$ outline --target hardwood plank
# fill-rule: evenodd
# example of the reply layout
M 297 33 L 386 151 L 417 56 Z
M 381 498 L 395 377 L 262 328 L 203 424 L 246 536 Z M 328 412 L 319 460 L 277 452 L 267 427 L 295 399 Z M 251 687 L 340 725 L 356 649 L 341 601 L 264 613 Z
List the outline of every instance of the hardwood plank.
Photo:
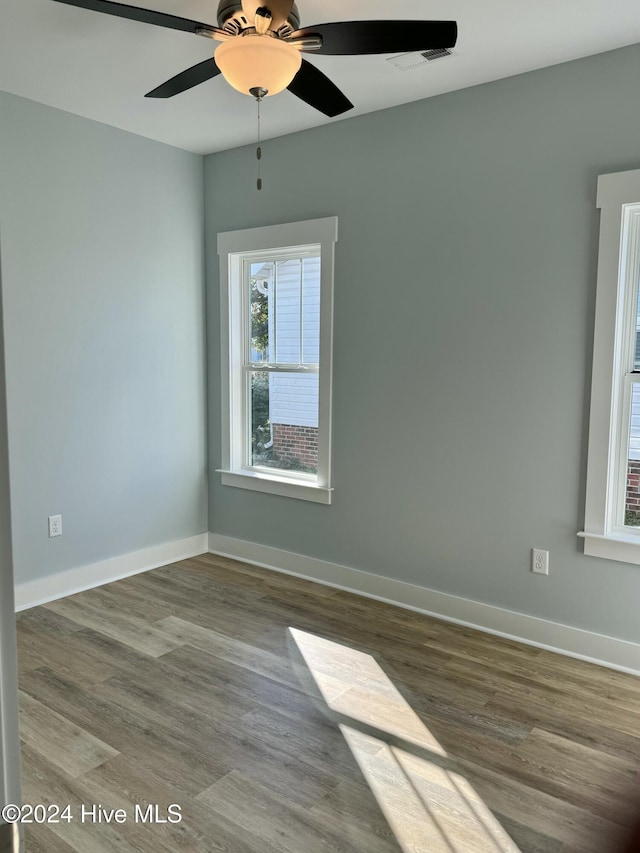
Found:
M 529 761 L 540 769 L 547 779 L 545 789 L 566 801 L 587 809 L 593 814 L 624 824 L 638 807 L 638 762 L 609 755 L 596 749 L 575 743 L 568 739 L 536 728 L 518 750 L 522 761 Z M 589 766 L 589 774 L 585 776 L 584 768 Z
M 25 850 L 28 853 L 76 853 L 75 849 L 62 839 L 57 837 L 46 824 L 33 824 L 25 826 Z
M 180 564 L 180 571 L 167 567 L 157 569 L 152 579 L 145 573 L 134 576 L 127 581 L 136 588 L 148 589 L 151 580 L 154 592 L 168 604 L 181 604 L 192 610 L 195 593 L 201 595 L 204 600 L 212 604 L 225 602 L 242 606 L 250 602 L 255 602 L 265 595 L 260 586 L 229 582 L 228 576 L 211 575 L 199 570 L 197 566 Z
M 559 682 L 553 685 L 538 683 L 527 675 L 521 675 L 514 672 L 507 674 L 497 669 L 476 662 L 471 674 L 466 666 L 458 661 L 451 661 L 446 667 L 453 677 L 460 671 L 480 685 L 490 677 L 496 687 L 495 695 L 503 694 L 512 702 L 517 694 L 518 699 L 525 707 L 528 701 L 540 703 L 569 716 L 585 721 L 592 721 L 604 726 L 632 736 L 638 735 L 638 714 L 613 700 L 608 700 L 595 694 L 590 697 L 582 691 L 575 692 L 568 683 L 563 688 Z M 615 706 L 615 714 L 610 713 Z
M 21 671 L 38 668 L 47 662 L 42 655 L 52 644 L 69 638 L 82 629 L 80 625 L 41 607 L 34 610 L 20 612 L 16 617 L 16 625 L 20 627 L 17 634 L 18 652 Z
M 149 596 L 136 595 L 130 590 L 125 597 L 119 593 L 120 586 L 115 582 L 86 592 L 83 596 L 84 603 L 98 608 L 106 615 L 123 616 L 144 624 L 151 624 L 174 614 L 177 609 L 175 604 L 160 601 Z
M 235 851 L 243 853 L 259 849 L 259 839 L 250 833 L 243 834 L 238 827 L 226 823 L 221 819 L 213 820 L 209 809 L 191 794 L 180 788 L 176 781 L 162 777 L 141 765 L 131 757 L 120 755 L 85 775 L 88 784 L 97 785 L 109 801 L 122 797 L 128 804 L 129 812 L 136 803 L 144 810 L 151 804 L 158 805 L 163 813 L 174 803 L 180 806 L 183 819 L 181 824 L 172 831 L 171 836 L 176 851 Z M 146 848 L 152 853 L 151 838 Z
M 486 704 L 485 709 L 488 713 L 495 713 L 508 716 L 517 724 L 530 731 L 537 727 L 550 733 L 569 738 L 573 742 L 594 748 L 601 752 L 635 761 L 640 757 L 640 737 L 618 731 L 601 722 L 576 716 L 570 711 L 558 709 L 534 695 L 525 703 L 514 702 L 513 695 L 498 693 Z
M 284 589 L 305 591 L 312 590 L 314 595 L 319 598 L 332 598 L 338 593 L 336 589 L 283 573 L 276 572 L 236 560 L 213 554 L 204 554 L 189 561 L 192 566 L 201 569 L 209 578 L 213 567 L 217 578 L 226 578 L 228 582 L 234 585 L 243 583 L 248 588 L 255 588 L 258 581 L 261 589 Z
M 523 851 L 527 850 L 527 853 L 561 853 L 566 849 L 562 842 L 557 839 L 553 839 L 546 835 L 507 817 L 494 809 L 494 814 L 496 818 L 516 844 Z
M 33 644 L 28 641 L 25 637 L 18 634 L 17 645 L 17 652 L 20 671 L 24 672 L 36 669 L 46 664 L 46 662 L 41 655 L 39 648 L 34 648 Z
M 102 788 L 86 778 L 77 779 L 55 768 L 26 746 L 22 749 L 24 798 L 26 802 L 47 804 L 70 805 L 72 820 L 47 825 L 56 836 L 78 853 L 150 853 L 174 853 L 177 847 L 176 840 L 181 835 L 178 827 L 136 823 L 128 800 L 120 792 Z M 128 814 L 126 823 L 105 823 L 82 820 L 82 807 L 90 808 L 99 804 L 108 809 L 122 809 Z
M 146 657 L 128 647 L 90 629 L 78 626 L 79 630 L 64 636 L 38 636 L 37 631 L 31 630 L 27 635 L 31 652 L 31 659 L 20 659 L 23 671 L 48 667 L 81 686 L 91 683 L 97 683 L 135 665 L 141 665 Z
M 185 607 L 178 616 L 202 627 L 210 629 L 242 642 L 284 657 L 287 652 L 286 624 L 271 617 L 247 601 L 237 605 L 219 602 L 198 608 L 197 614 L 189 613 Z
M 232 771 L 223 779 L 199 795 L 197 799 L 215 812 L 224 816 L 241 826 L 257 834 L 278 850 L 299 853 L 303 850 L 307 853 L 336 853 L 354 850 L 349 839 L 344 839 L 336 826 L 322 820 L 308 811 L 300 808 L 244 776 L 239 771 Z M 365 832 L 367 846 L 354 848 L 365 850 L 369 853 L 397 853 L 398 848 L 386 839 Z M 356 833 L 356 827 L 352 826 L 352 833 Z
M 397 850 L 397 841 L 392 830 L 379 809 L 369 786 L 363 780 L 354 781 L 342 780 L 320 800 L 310 808 L 310 813 L 324 822 L 338 824 L 345 828 L 347 840 L 352 841 L 353 827 L 357 827 L 360 832 L 367 831 L 387 842 L 392 850 Z M 356 846 L 352 844 L 352 849 L 357 850 Z
M 118 754 L 117 750 L 46 706 L 21 690 L 20 695 L 20 729 L 21 739 L 48 762 L 62 769 L 71 776 L 78 776 L 108 760 Z
M 108 737 L 112 746 L 122 753 L 133 757 L 142 765 L 167 778 L 179 778 L 192 795 L 197 793 L 221 776 L 228 768 L 218 771 L 203 756 L 201 745 L 189 733 L 183 730 L 182 720 L 176 723 L 153 724 L 149 717 L 151 712 L 140 714 L 140 705 L 135 705 L 136 710 L 79 689 L 76 685 L 61 678 L 51 671 L 42 670 L 27 674 L 21 679 L 22 689 L 70 720 L 103 740 Z
M 567 754 L 569 747 L 565 747 L 564 763 L 560 769 L 557 753 L 542 746 L 539 734 L 530 743 L 527 739 L 515 750 L 464 726 L 451 723 L 441 740 L 445 748 L 462 760 L 479 764 L 490 770 L 569 803 L 583 808 L 593 814 L 624 822 L 631 821 L 630 802 L 630 773 L 638 769 L 627 761 L 604 754 L 598 756 L 597 767 L 593 767 L 593 756 L 597 753 L 583 746 L 570 744 L 574 751 L 572 761 L 568 761 Z M 593 784 L 600 793 L 600 801 L 586 780 L 595 771 L 597 780 Z M 616 799 L 615 815 L 603 804 Z M 614 797 L 608 790 L 613 777 L 616 781 Z M 545 747 L 554 736 L 548 735 Z M 558 738 L 556 742 L 561 743 L 562 739 Z
M 582 685 L 584 689 L 599 692 L 603 689 L 610 691 L 620 691 L 624 694 L 633 694 L 640 700 L 640 678 L 634 677 L 629 678 L 628 674 L 581 660 L 564 656 L 550 651 L 542 650 L 537 662 L 538 667 L 547 667 L 565 682 L 568 680 Z M 607 692 L 608 699 L 616 696 L 616 692 Z
M 557 844 L 561 844 L 562 853 L 568 853 L 569 850 L 582 853 L 617 853 L 625 836 L 625 827 L 593 814 L 587 809 L 576 806 L 508 776 L 485 767 L 480 764 L 462 759 L 460 763 L 467 777 L 487 805 L 499 816 L 504 816 L 534 831 L 538 837 L 545 836 Z
M 17 623 L 20 627 L 20 632 L 35 628 L 40 636 L 46 635 L 51 636 L 63 636 L 81 630 L 82 626 L 67 618 L 48 609 L 44 605 L 19 612 L 16 616 Z
M 80 625 L 101 633 L 152 657 L 157 657 L 177 647 L 168 641 L 152 627 L 139 620 L 112 612 L 105 612 L 98 606 L 92 605 L 88 594 L 59 600 L 46 605 L 44 607 L 75 621 Z
M 169 640 L 175 642 L 178 647 L 187 646 L 205 651 L 234 665 L 268 677 L 271 679 L 295 688 L 299 688 L 299 683 L 294 674 L 289 660 L 280 656 L 219 632 L 176 617 L 169 617 L 156 623 L 155 627 Z

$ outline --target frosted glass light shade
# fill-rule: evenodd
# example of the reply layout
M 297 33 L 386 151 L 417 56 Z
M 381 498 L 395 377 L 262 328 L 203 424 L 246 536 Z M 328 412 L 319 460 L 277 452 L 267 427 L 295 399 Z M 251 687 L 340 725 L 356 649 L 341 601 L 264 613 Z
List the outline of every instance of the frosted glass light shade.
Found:
M 215 60 L 223 75 L 230 85 L 244 94 L 250 94 L 250 88 L 265 88 L 270 96 L 285 89 L 291 82 L 301 67 L 302 59 L 299 51 L 290 45 L 270 36 L 255 34 L 250 34 L 221 43 L 215 51 Z

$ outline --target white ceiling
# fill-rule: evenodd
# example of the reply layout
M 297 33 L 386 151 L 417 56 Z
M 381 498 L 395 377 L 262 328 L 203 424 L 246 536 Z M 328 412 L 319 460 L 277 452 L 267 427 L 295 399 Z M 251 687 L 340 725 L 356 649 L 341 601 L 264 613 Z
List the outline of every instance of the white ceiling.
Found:
M 0 0 L 0 89 L 198 153 L 214 152 L 255 141 L 257 112 L 253 100 L 236 92 L 220 77 L 169 100 L 144 99 L 144 93 L 190 66 L 210 56 L 217 43 L 189 34 L 121 19 L 46 0 Z M 356 108 L 334 121 L 640 42 L 640 13 L 637 0 L 430 0 L 343 0 L 297 0 L 302 26 L 339 20 L 404 18 L 457 20 L 460 33 L 454 56 L 408 71 L 398 71 L 382 56 L 344 57 L 305 55 L 344 91 Z M 286 92 L 265 100 L 262 109 L 262 137 L 269 138 L 332 121 Z M 140 5 L 216 25 L 217 0 L 135 0 Z

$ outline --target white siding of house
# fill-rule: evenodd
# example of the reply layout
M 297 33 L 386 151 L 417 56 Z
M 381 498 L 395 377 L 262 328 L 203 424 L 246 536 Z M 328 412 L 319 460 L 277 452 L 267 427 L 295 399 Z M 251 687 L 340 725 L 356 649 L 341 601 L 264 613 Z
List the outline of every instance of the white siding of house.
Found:
M 628 460 L 640 460 L 640 390 L 634 385 L 632 397 L 630 434 Z M 636 370 L 640 367 L 640 299 L 639 297 L 636 315 L 636 329 L 634 366 Z
M 318 427 L 318 377 L 316 373 L 304 376 L 289 376 L 281 375 L 271 375 L 270 380 L 271 419 L 271 423 L 314 427 Z
M 270 341 L 274 342 L 274 348 L 269 354 L 269 359 L 282 364 L 319 363 L 320 263 L 319 256 L 300 260 L 292 260 L 278 265 L 275 300 L 270 287 L 270 319 L 275 317 L 275 330 L 270 327 Z M 271 423 L 318 427 L 318 374 L 297 375 L 271 374 L 270 379 L 270 417 Z M 299 303 L 302 293 L 302 311 Z M 302 335 L 299 327 L 302 318 Z

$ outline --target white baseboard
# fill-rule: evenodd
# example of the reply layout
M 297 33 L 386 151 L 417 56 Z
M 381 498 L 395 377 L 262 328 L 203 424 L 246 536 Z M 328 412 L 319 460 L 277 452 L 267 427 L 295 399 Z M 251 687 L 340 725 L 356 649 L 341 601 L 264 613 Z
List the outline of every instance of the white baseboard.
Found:
M 392 604 L 451 622 L 517 641 L 640 676 L 640 645 L 532 616 L 433 590 L 398 580 L 368 573 L 357 569 L 222 535 L 209 533 L 209 552 L 256 565 Z
M 206 553 L 208 549 L 208 535 L 204 533 L 195 536 L 147 548 L 62 572 L 43 578 L 16 584 L 15 591 L 15 610 L 21 611 L 63 597 L 67 596 L 177 561 Z

